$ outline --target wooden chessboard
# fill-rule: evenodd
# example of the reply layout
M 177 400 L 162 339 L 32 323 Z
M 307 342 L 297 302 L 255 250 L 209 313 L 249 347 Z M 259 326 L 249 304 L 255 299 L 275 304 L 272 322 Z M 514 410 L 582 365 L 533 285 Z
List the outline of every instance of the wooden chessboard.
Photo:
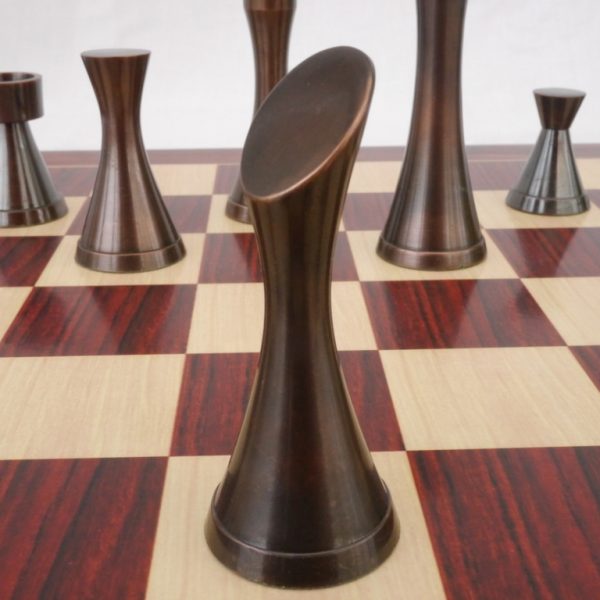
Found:
M 79 268 L 73 258 L 95 172 L 97 153 L 48 153 L 52 175 L 70 206 L 68 217 L 36 228 L 0 230 L 0 599 L 120 600 L 146 597 L 153 600 L 232 599 L 455 600 L 600 599 L 600 146 L 577 147 L 579 169 L 594 204 L 586 215 L 559 218 L 531 216 L 508 209 L 503 198 L 520 173 L 529 148 L 472 148 L 468 152 L 478 211 L 489 249 L 485 263 L 460 272 L 433 273 L 399 269 L 381 261 L 373 252 L 398 178 L 401 149 L 363 149 L 354 172 L 337 245 L 332 288 L 335 326 L 340 357 L 355 407 L 380 473 L 390 487 L 401 523 L 401 541 L 391 557 L 380 569 L 356 582 L 328 590 L 284 592 L 249 583 L 222 567 L 211 555 L 203 538 L 203 524 L 214 488 L 223 474 L 243 415 L 259 352 L 263 313 L 261 274 L 251 228 L 226 219 L 224 204 L 235 177 L 239 151 L 160 151 L 150 153 L 154 172 L 189 253 L 183 262 L 163 270 L 135 275 L 100 274 Z

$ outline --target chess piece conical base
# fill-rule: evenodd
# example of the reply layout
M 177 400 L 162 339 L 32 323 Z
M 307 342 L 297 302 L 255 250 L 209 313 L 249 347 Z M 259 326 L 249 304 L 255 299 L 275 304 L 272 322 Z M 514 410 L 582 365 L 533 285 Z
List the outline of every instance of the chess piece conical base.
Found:
M 251 220 L 248 207 L 244 199 L 238 175 L 238 177 L 234 189 L 228 198 L 225 211 L 227 216 L 232 219 L 241 222 L 250 224 Z

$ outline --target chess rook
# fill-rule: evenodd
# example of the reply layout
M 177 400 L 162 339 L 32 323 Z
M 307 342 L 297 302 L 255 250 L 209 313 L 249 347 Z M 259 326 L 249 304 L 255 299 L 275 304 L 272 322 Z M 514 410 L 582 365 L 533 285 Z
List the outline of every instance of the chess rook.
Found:
M 555 88 L 533 90 L 542 126 L 537 142 L 517 186 L 509 194 L 506 201 L 509 206 L 524 212 L 547 215 L 570 215 L 580 213 L 589 209 L 590 205 L 579 176 L 571 144 L 569 129 L 585 96 L 584 92 L 576 90 Z
M 389 493 L 379 477 L 355 417 L 338 362 L 332 322 L 330 290 L 332 254 L 343 202 L 370 104 L 374 83 L 374 69 L 368 57 L 358 50 L 341 47 L 318 53 L 294 69 L 274 90 L 257 113 L 246 140 L 241 163 L 241 178 L 256 232 L 265 283 L 265 322 L 259 367 L 243 424 L 224 479 L 215 494 L 205 533 L 211 550 L 223 563 L 250 580 L 283 587 L 315 587 L 331 585 L 354 579 L 375 568 L 391 553 L 400 533 Z
M 95 270 L 113 272 L 133 272 L 151 270 L 167 266 L 183 258 L 186 250 L 169 216 L 153 176 L 143 144 L 140 125 L 140 109 L 143 84 L 150 52 L 143 50 L 96 50 L 84 52 L 82 56 L 99 104 L 102 121 L 102 148 L 100 162 L 82 235 L 78 244 L 76 259 L 79 264 Z
M 43 159 L 35 143 L 28 124 L 29 120 L 40 118 L 43 114 L 41 76 L 33 73 L 6 72 L 0 74 L 0 227 L 10 227 L 42 224 L 60 218 L 68 212 L 64 199 L 56 192 Z
M 255 71 L 255 93 L 254 114 L 271 90 L 287 72 L 287 58 L 290 32 L 296 4 L 295 0 L 245 0 L 244 5 L 250 29 L 254 51 Z M 230 218 L 246 223 L 250 222 L 248 207 L 243 195 L 239 175 L 226 205 L 226 213 Z
M 409 268 L 431 270 L 447 270 L 468 267 L 483 260 L 486 250 L 475 209 L 464 146 L 461 107 L 461 84 L 460 79 L 463 29 L 467 0 L 417 0 L 418 26 L 418 63 L 411 129 L 402 171 L 391 209 L 377 248 L 380 257 L 392 263 Z

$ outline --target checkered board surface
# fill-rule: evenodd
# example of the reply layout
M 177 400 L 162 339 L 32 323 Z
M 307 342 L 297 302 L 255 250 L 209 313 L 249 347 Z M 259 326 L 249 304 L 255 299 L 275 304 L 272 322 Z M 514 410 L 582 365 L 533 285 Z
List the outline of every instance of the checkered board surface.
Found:
M 481 148 L 468 152 L 477 206 L 489 250 L 484 264 L 458 272 L 435 273 L 406 270 L 382 262 L 373 252 L 392 198 L 403 154 L 399 149 L 363 149 L 355 168 L 337 243 L 332 289 L 335 327 L 341 362 L 359 419 L 379 470 L 391 490 L 402 528 L 399 546 L 381 568 L 354 583 L 319 591 L 282 591 L 248 583 L 220 565 L 207 549 L 202 531 L 211 496 L 225 470 L 241 421 L 257 362 L 263 317 L 261 274 L 252 229 L 224 217 L 226 197 L 236 176 L 238 151 L 151 152 L 155 175 L 187 248 L 186 260 L 166 269 L 137 275 L 100 274 L 76 266 L 73 256 L 94 178 L 96 155 L 83 153 L 50 154 L 47 159 L 58 188 L 67 196 L 70 212 L 64 219 L 40 227 L 0 231 L 0 599 L 251 599 L 502 600 L 555 599 L 592 600 L 600 598 L 600 146 L 577 149 L 579 169 L 592 199 L 592 210 L 581 216 L 551 218 L 521 214 L 504 206 L 506 191 L 516 182 L 529 149 Z

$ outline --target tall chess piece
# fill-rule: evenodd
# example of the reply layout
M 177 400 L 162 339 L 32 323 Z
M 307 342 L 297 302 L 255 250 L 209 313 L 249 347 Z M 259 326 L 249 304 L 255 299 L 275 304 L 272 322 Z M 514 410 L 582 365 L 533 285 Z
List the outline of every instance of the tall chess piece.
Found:
M 41 117 L 43 113 L 41 76 L 33 73 L 6 72 L 0 74 L 0 227 L 10 227 L 42 224 L 60 218 L 68 212 L 64 199 L 56 192 L 43 159 L 34 141 L 27 121 Z
M 585 96 L 584 92 L 576 90 L 555 88 L 533 90 L 542 126 L 542 130 L 518 184 L 508 195 L 506 201 L 509 206 L 524 212 L 547 215 L 571 215 L 583 212 L 589 209 L 590 205 L 579 176 L 571 144 L 569 129 Z
M 244 6 L 249 24 L 253 44 L 255 65 L 255 93 L 254 114 L 271 90 L 287 72 L 287 60 L 290 32 L 296 4 L 296 0 L 244 0 Z M 243 196 L 239 175 L 226 205 L 226 214 L 231 218 L 238 221 L 249 223 L 250 219 L 247 203 Z
M 246 578 L 271 585 L 290 587 L 315 587 L 331 585 L 357 578 L 376 567 L 389 555 L 398 540 L 399 530 L 390 495 L 379 477 L 356 420 L 338 362 L 332 324 L 330 290 L 332 254 L 342 206 L 370 104 L 374 83 L 374 69 L 368 57 L 353 48 L 343 47 L 322 51 L 296 67 L 274 90 L 258 112 L 248 134 L 242 158 L 241 177 L 256 232 L 265 284 L 265 324 L 259 366 L 243 424 L 224 479 L 215 493 L 205 532 L 210 548 L 220 561 Z
M 143 85 L 150 52 L 145 50 L 95 50 L 82 53 L 83 61 L 93 86 L 99 104 L 102 121 L 102 149 L 99 167 L 83 232 L 78 244 L 76 259 L 78 263 L 91 269 L 110 272 L 133 272 L 151 270 L 167 266 L 182 259 L 185 254 L 184 246 L 169 216 L 153 176 L 143 144 L 140 125 L 140 108 Z
M 381 258 L 403 267 L 428 270 L 448 270 L 468 267 L 483 260 L 486 250 L 476 213 L 466 159 L 463 136 L 461 98 L 461 62 L 463 29 L 467 0 L 417 0 L 418 24 L 418 56 L 416 84 L 411 129 L 401 176 L 387 221 L 378 244 L 377 252 Z

